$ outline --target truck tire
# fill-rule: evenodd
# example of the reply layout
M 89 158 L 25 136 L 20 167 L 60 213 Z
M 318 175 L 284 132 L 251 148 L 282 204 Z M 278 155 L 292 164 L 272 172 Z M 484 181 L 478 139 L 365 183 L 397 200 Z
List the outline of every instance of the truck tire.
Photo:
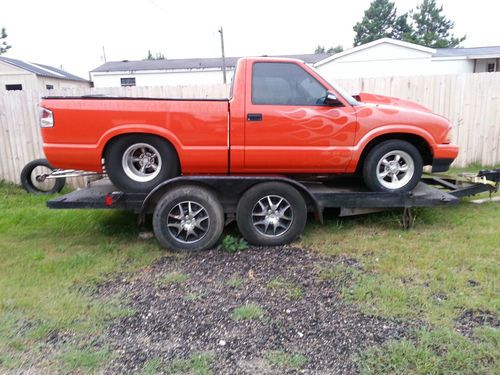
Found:
M 199 251 L 212 248 L 220 238 L 224 227 L 224 219 L 223 208 L 214 193 L 207 189 L 193 185 L 176 188 L 167 192 L 159 201 L 153 213 L 153 228 L 155 235 L 162 247 L 173 250 L 182 251 Z
M 117 138 L 110 143 L 107 148 L 105 154 L 105 161 L 106 171 L 110 179 L 116 187 L 126 192 L 148 192 L 165 180 L 178 176 L 180 172 L 179 161 L 175 149 L 165 140 L 159 137 L 148 134 L 132 134 Z
M 44 175 L 52 173 L 54 169 L 46 159 L 37 159 L 26 164 L 22 170 L 20 177 L 21 184 L 28 193 L 37 194 L 54 194 L 59 192 L 64 188 L 66 180 L 64 177 L 53 179 L 49 179 L 39 178 Z
M 368 188 L 373 191 L 394 192 L 411 191 L 418 183 L 422 175 L 423 162 L 422 157 L 417 148 L 410 143 L 402 140 L 388 140 L 377 145 L 368 153 L 363 166 L 363 175 L 364 181 Z
M 257 184 L 246 191 L 240 199 L 237 208 L 237 224 L 241 233 L 246 240 L 253 245 L 266 246 L 274 246 L 286 244 L 294 240 L 303 232 L 307 218 L 307 207 L 303 197 L 296 189 L 288 184 L 280 182 L 266 182 Z

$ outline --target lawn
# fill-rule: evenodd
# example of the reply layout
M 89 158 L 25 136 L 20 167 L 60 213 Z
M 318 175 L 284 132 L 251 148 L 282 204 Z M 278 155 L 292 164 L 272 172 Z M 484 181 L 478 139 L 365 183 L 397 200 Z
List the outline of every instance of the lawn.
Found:
M 498 284 L 500 265 L 500 204 L 471 205 L 464 202 L 457 207 L 417 209 L 415 228 L 408 231 L 400 230 L 397 212 L 381 213 L 362 217 L 341 219 L 330 216 L 324 226 L 310 221 L 304 234 L 294 245 L 328 257 L 345 257 L 357 262 L 359 268 L 343 265 L 319 272 L 321 278 L 342 280 L 341 298 L 367 315 L 412 322 L 414 330 L 408 338 L 390 341 L 364 349 L 354 358 L 360 371 L 367 374 L 408 374 L 500 373 L 500 335 L 499 326 L 500 296 Z M 140 241 L 135 216 L 129 213 L 97 210 L 68 211 L 48 210 L 45 206 L 46 197 L 28 195 L 18 187 L 0 183 L 0 373 L 30 368 L 46 373 L 93 373 L 105 367 L 117 354 L 109 348 L 103 333 L 112 321 L 134 315 L 134 310 L 127 306 L 127 296 L 119 293 L 96 298 L 96 290 L 103 282 L 135 274 L 164 255 L 154 239 Z M 299 303 L 306 293 L 302 288 L 278 275 L 263 284 L 263 290 L 292 304 Z M 183 358 L 162 367 L 167 372 L 210 373 L 210 363 L 217 360 L 212 355 L 193 353 L 191 357 Z M 233 321 L 248 324 L 263 324 L 272 317 L 258 305 L 247 304 L 227 311 Z M 285 363 L 294 370 L 311 363 L 300 353 L 286 353 L 276 349 L 262 356 L 269 366 Z M 180 271 L 170 271 L 156 281 L 163 288 L 182 288 L 185 283 L 194 283 L 193 277 Z M 234 271 L 235 275 L 222 283 L 229 288 L 244 288 L 249 278 Z M 156 373 L 161 366 L 159 358 L 150 358 L 144 366 L 143 373 Z M 185 296 L 195 301 L 203 298 L 205 291 L 199 290 Z

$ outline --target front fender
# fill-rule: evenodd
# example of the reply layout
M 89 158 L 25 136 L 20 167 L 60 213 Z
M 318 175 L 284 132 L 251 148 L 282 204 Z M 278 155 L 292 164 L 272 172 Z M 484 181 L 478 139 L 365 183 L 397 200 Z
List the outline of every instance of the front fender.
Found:
M 423 139 L 429 146 L 432 153 L 435 154 L 437 145 L 432 135 L 426 130 L 416 126 L 410 125 L 400 125 L 392 124 L 375 128 L 366 133 L 363 137 L 361 137 L 353 148 L 353 157 L 346 172 L 351 172 L 355 171 L 358 163 L 364 150 L 369 143 L 379 137 L 391 135 L 396 139 L 398 134 L 401 134 L 417 136 Z

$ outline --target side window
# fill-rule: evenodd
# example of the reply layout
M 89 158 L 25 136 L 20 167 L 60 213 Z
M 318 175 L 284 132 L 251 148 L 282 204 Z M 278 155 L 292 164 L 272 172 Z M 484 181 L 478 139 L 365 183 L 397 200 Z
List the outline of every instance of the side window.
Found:
M 253 65 L 252 78 L 252 104 L 294 105 L 311 106 L 318 105 L 322 105 L 326 96 L 327 89 L 307 72 L 298 65 L 293 63 L 256 63 Z

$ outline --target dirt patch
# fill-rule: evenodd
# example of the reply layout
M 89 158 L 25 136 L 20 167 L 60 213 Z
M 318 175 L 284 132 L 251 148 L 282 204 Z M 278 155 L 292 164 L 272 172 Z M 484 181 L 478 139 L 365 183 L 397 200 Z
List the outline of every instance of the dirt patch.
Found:
M 130 299 L 129 306 L 137 312 L 133 315 L 113 322 L 108 331 L 111 348 L 117 355 L 105 373 L 135 373 L 141 370 L 146 362 L 154 360 L 167 367 L 174 361 L 188 360 L 196 353 L 210 353 L 212 360 L 210 366 L 215 374 L 247 374 L 308 373 L 349 374 L 358 372 L 352 357 L 364 348 L 393 339 L 399 339 L 408 336 L 409 323 L 365 315 L 341 299 L 340 294 L 346 278 L 322 277 L 321 270 L 342 267 L 362 268 L 355 260 L 343 258 L 325 258 L 303 249 L 285 247 L 268 249 L 253 249 L 235 254 L 213 251 L 182 257 L 177 256 L 165 257 L 132 278 L 121 277 L 115 281 L 102 284 L 96 294 L 104 296 L 116 293 L 125 293 Z M 270 363 L 269 356 L 277 352 L 282 354 L 278 357 L 282 364 Z
M 469 336 L 473 335 L 473 329 L 477 327 L 486 326 L 491 326 L 489 327 L 500 329 L 500 319 L 498 319 L 497 315 L 491 312 L 482 310 L 469 310 L 460 316 L 456 321 L 456 326 L 458 331 L 464 335 Z

